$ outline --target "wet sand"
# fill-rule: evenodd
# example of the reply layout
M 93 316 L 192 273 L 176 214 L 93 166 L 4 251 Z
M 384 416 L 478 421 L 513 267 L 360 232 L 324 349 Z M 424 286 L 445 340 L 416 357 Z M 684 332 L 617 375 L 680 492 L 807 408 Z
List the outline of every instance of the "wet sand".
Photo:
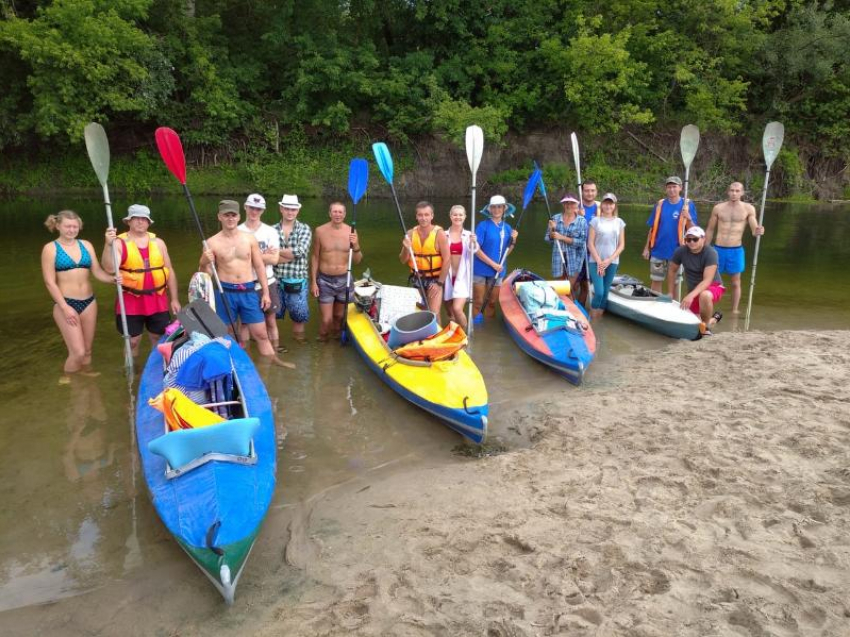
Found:
M 211 635 L 239 633 L 254 635 L 620 635 L 632 637 L 813 635 L 835 637 L 850 634 L 850 347 L 847 332 L 726 333 L 695 343 L 674 343 L 659 352 L 624 355 L 605 380 L 579 390 L 565 385 L 556 395 L 510 409 L 511 428 L 532 442 L 531 447 L 485 458 L 437 457 L 411 465 L 403 458 L 325 490 L 273 517 L 264 529 L 231 609 L 226 608 L 162 530 L 153 545 L 175 556 L 167 568 L 112 582 L 85 594 L 37 608 L 22 608 L 0 614 L 2 634 Z

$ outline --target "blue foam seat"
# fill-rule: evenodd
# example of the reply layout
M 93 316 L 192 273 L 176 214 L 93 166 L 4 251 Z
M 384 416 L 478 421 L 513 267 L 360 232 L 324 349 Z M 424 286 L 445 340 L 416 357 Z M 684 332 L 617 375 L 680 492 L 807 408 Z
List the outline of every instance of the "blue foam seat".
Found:
M 208 453 L 217 453 L 238 456 L 248 456 L 250 452 L 250 442 L 261 424 L 258 418 L 232 419 L 221 423 L 195 429 L 184 429 L 170 432 L 149 442 L 147 447 L 151 452 L 163 457 L 173 469 L 179 468 Z

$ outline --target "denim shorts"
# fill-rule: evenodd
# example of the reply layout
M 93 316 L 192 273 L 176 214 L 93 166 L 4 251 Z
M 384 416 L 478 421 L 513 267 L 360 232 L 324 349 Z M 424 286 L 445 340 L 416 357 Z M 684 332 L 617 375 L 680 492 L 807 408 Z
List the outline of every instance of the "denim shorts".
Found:
M 279 280 L 279 284 L 277 287 L 279 292 L 280 304 L 276 317 L 280 319 L 284 319 L 288 310 L 291 321 L 297 323 L 305 323 L 309 321 L 308 287 L 306 283 L 301 286 L 301 291 L 296 293 L 288 293 L 284 291 L 283 282 Z

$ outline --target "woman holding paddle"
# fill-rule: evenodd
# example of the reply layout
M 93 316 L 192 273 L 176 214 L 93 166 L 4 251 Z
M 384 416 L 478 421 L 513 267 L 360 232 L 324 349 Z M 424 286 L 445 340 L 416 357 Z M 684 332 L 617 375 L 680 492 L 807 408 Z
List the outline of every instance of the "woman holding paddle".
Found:
M 477 250 L 477 243 L 473 234 L 464 228 L 466 217 L 466 209 L 461 205 L 455 205 L 451 209 L 449 214 L 451 225 L 445 232 L 448 243 L 450 256 L 450 267 L 448 277 L 446 281 L 444 299 L 449 318 L 466 330 L 468 326 L 465 310 L 465 306 L 470 296 L 469 284 L 470 280 L 469 272 L 472 256 Z
M 593 294 L 591 302 L 591 318 L 600 318 L 607 307 L 608 294 L 618 268 L 619 258 L 625 247 L 625 222 L 618 216 L 616 195 L 609 193 L 604 196 L 600 205 L 601 212 L 590 221 L 588 248 L 590 257 L 589 266 L 590 277 L 593 284 Z
M 90 242 L 77 238 L 83 224 L 79 216 L 74 211 L 64 210 L 47 217 L 45 225 L 50 232 L 57 232 L 60 238 L 45 245 L 41 257 L 42 273 L 47 289 L 54 301 L 53 316 L 69 352 L 64 367 L 65 375 L 59 378 L 59 384 L 67 384 L 71 381 L 67 374 L 80 372 L 89 375 L 94 374 L 90 369 L 97 314 L 97 307 L 90 278 L 90 272 L 99 280 L 106 283 L 112 283 L 116 280 L 102 268 Z

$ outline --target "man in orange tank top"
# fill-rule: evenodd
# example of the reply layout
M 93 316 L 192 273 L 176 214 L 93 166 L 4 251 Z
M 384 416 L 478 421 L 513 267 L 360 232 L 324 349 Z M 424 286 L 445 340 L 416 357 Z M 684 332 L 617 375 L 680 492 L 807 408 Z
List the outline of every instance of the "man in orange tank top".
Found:
M 127 316 L 127 323 L 133 355 L 137 355 L 143 330 L 147 329 L 152 344 L 156 344 L 171 321 L 169 310 L 174 314 L 180 311 L 177 279 L 165 243 L 148 229 L 153 223 L 149 207 L 139 204 L 132 204 L 128 209 L 124 222 L 128 227 L 128 231 L 118 236 L 114 228 L 107 229 L 106 242 L 101 259 L 104 269 L 110 272 L 115 272 L 112 249 L 113 242 L 118 241 L 117 250 L 120 260 L 118 268 L 122 276 L 123 297 Z M 116 325 L 119 333 L 123 333 L 119 307 L 116 299 Z

